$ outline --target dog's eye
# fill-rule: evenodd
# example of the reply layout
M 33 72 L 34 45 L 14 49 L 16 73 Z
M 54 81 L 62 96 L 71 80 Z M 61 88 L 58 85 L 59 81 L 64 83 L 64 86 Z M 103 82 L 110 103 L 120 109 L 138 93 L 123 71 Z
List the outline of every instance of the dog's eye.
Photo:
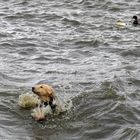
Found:
M 43 86 L 40 86 L 40 88 L 43 88 Z

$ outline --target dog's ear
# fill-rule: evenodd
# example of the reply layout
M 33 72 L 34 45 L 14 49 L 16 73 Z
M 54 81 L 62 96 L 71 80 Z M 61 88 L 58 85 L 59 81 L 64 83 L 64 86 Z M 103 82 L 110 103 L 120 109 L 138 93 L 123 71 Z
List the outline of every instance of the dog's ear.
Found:
M 50 97 L 53 97 L 54 95 L 54 91 L 51 86 L 48 90 L 47 88 L 47 91 Z

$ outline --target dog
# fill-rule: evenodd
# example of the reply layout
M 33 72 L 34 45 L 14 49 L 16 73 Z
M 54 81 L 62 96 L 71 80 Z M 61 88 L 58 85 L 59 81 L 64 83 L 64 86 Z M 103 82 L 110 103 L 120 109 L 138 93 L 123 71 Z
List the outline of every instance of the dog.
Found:
M 32 116 L 37 120 L 42 120 L 46 118 L 44 117 L 48 114 L 51 114 L 58 115 L 63 112 L 67 110 L 66 105 L 66 103 L 64 102 L 56 96 L 56 95 L 53 88 L 50 86 L 46 84 L 39 84 L 32 87 L 32 92 L 37 95 L 38 95 L 41 100 L 41 104 L 37 105 L 37 108 L 34 109 L 33 112 Z
M 46 84 L 37 84 L 39 85 L 34 85 L 36 86 L 32 87 L 32 92 L 39 96 L 41 100 L 43 105 L 45 106 L 50 105 L 51 109 L 54 110 L 55 110 L 56 106 L 57 106 L 55 101 L 56 95 L 55 97 L 54 89 L 50 86 Z

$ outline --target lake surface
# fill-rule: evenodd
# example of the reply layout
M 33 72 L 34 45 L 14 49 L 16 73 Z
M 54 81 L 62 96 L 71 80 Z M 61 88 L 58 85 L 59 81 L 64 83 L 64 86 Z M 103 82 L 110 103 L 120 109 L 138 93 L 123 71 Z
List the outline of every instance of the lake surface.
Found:
M 95 140 L 140 140 L 140 26 L 133 26 L 131 21 L 134 14 L 140 16 L 140 0 L 76 0 L 1 0 L 0 5 L 0 139 L 5 140 Z M 17 104 L 19 95 L 25 92 L 30 92 L 32 86 L 39 83 L 47 83 L 53 86 L 56 92 L 62 100 L 66 101 L 70 100 L 73 102 L 73 106 L 69 111 L 57 116 L 49 117 L 44 122 L 37 122 L 32 119 L 30 115 L 30 110 L 21 110 Z M 120 19 L 127 24 L 124 28 L 116 26 L 116 21 Z

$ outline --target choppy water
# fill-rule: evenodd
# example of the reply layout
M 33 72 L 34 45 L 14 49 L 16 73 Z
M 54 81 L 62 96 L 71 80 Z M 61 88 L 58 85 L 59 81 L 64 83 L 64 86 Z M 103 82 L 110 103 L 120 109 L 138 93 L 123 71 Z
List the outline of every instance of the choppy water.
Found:
M 140 16 L 140 0 L 86 0 L 1 0 L 0 5 L 0 139 L 9 140 L 52 140 L 56 139 L 61 140 L 140 140 L 140 61 L 140 26 L 135 27 L 131 25 L 131 17 L 136 14 Z M 73 102 L 73 108 L 69 113 L 65 113 L 59 116 L 55 116 L 52 118 L 47 118 L 46 122 L 39 123 L 33 120 L 30 116 L 30 110 L 20 110 L 17 104 L 18 96 L 25 91 L 30 91 L 32 86 L 38 83 L 47 83 L 51 84 L 62 99 L 67 100 L 71 99 Z M 122 19 L 128 25 L 123 28 L 116 27 L 115 23 L 118 19 Z

